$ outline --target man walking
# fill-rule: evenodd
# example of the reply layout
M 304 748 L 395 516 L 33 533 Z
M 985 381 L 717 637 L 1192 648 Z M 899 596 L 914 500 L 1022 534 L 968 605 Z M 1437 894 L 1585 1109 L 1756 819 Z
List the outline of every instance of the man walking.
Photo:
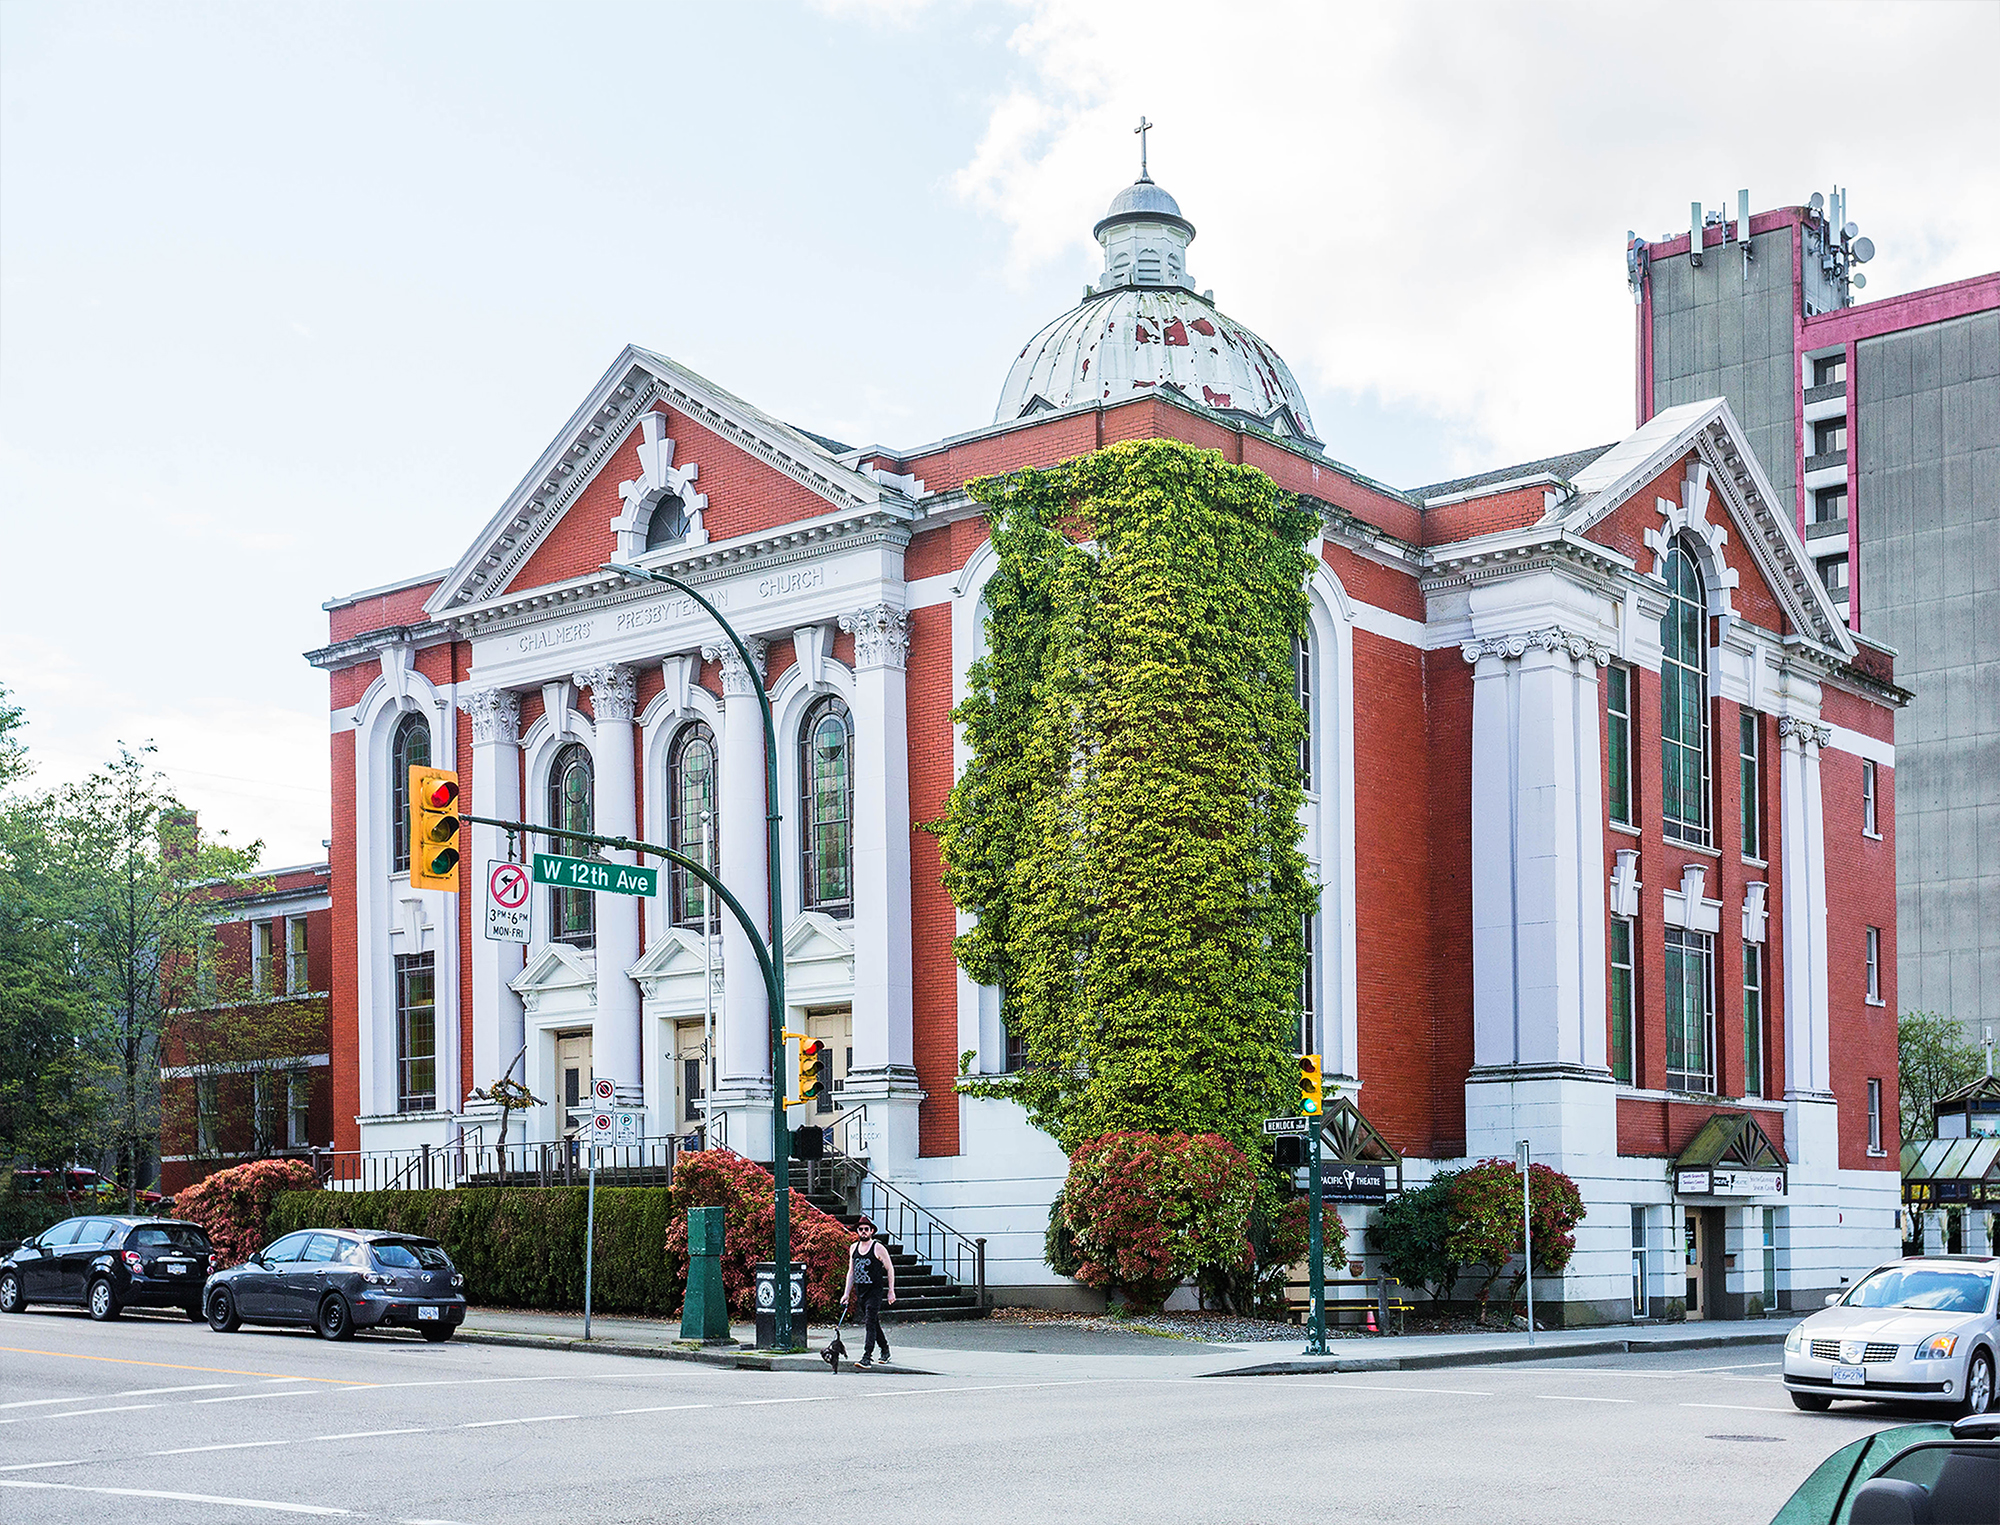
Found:
M 879 1317 L 884 1302 L 893 1305 L 896 1301 L 893 1262 L 887 1250 L 876 1237 L 876 1228 L 868 1218 L 862 1217 L 856 1225 L 857 1240 L 851 1245 L 847 1281 L 842 1300 L 846 1306 L 858 1292 L 865 1325 L 864 1354 L 857 1364 L 861 1369 L 873 1366 L 873 1350 L 879 1342 L 882 1360 L 886 1363 L 890 1356 L 888 1344 L 882 1332 Z

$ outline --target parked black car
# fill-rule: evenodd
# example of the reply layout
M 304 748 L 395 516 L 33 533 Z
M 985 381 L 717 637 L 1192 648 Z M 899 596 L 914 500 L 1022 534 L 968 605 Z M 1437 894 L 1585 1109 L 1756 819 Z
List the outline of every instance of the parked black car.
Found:
M 20 1313 L 31 1303 L 81 1305 L 97 1320 L 109 1320 L 131 1306 L 180 1307 L 194 1320 L 203 1317 L 202 1290 L 213 1260 L 210 1242 L 200 1226 L 182 1221 L 126 1216 L 91 1216 L 66 1219 L 23 1243 L 0 1263 L 0 1312 Z
M 465 1317 L 464 1282 L 437 1241 L 393 1232 L 344 1230 L 305 1230 L 285 1236 L 248 1261 L 208 1278 L 205 1309 L 211 1328 L 232 1333 L 244 1323 L 311 1326 L 328 1340 L 347 1340 L 357 1328 L 411 1327 L 433 1342 L 449 1339 Z

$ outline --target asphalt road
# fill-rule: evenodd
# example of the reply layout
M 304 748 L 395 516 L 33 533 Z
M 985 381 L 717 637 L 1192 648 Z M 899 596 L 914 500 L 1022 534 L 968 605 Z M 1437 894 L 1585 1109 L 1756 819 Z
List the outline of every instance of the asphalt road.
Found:
M 1194 1380 L 1164 1363 L 1048 1355 L 1045 1372 L 986 1378 L 736 1372 L 683 1363 L 372 1336 L 333 1346 L 308 1333 L 246 1331 L 226 1337 L 180 1320 L 135 1315 L 100 1326 L 77 1314 L 38 1311 L 0 1323 L 0 1518 L 10 1523 L 115 1519 L 177 1522 L 325 1517 L 495 1525 L 499 1522 L 1025 1520 L 1265 1522 L 1313 1520 L 1535 1522 L 1765 1522 L 1820 1459 L 1866 1430 L 1922 1416 L 1842 1405 L 1822 1416 L 1797 1413 L 1776 1381 L 1777 1350 L 1698 1351 L 1400 1373 Z

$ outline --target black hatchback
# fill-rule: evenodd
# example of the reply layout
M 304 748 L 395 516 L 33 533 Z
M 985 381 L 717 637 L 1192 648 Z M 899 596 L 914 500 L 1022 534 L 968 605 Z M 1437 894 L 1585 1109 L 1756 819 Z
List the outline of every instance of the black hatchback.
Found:
M 285 1236 L 246 1262 L 209 1277 L 204 1306 L 209 1323 L 217 1332 L 233 1332 L 244 1323 L 309 1326 L 331 1341 L 348 1339 L 357 1328 L 407 1327 L 435 1342 L 449 1339 L 465 1317 L 464 1281 L 436 1240 L 393 1232 L 343 1229 L 301 1231 Z
M 23 1243 L 0 1263 L 0 1313 L 22 1313 L 29 1304 L 82 1305 L 96 1321 L 113 1319 L 126 1307 L 179 1307 L 193 1320 L 203 1317 L 202 1289 L 214 1259 L 206 1233 L 194 1223 L 142 1217 L 92 1216 L 66 1219 Z

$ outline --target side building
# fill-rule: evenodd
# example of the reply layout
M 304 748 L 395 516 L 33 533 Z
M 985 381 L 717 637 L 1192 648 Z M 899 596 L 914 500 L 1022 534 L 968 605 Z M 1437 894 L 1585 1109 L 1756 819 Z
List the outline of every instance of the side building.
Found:
M 481 1094 L 506 1075 L 534 1093 L 508 1132 L 559 1153 L 597 1076 L 665 1140 L 691 1131 L 768 1161 L 771 1083 L 764 990 L 745 940 L 671 873 L 651 900 L 535 888 L 526 946 L 484 935 L 487 870 L 525 845 L 472 827 L 456 895 L 411 887 L 405 785 L 412 763 L 457 767 L 473 814 L 658 842 L 711 858 L 746 907 L 765 906 L 767 867 L 780 876 L 791 1029 L 829 1043 L 833 1141 L 946 1231 L 985 1240 L 987 1284 L 1006 1300 L 1077 1304 L 1090 1296 L 1042 1263 L 1047 1211 L 1068 1162 L 1014 1102 L 960 1091 L 962 1073 L 1000 1084 L 1019 1061 L 999 991 L 973 984 L 952 957 L 964 916 L 942 891 L 935 822 L 967 754 L 950 717 L 988 636 L 984 592 L 997 564 L 970 479 L 1070 460 L 1124 440 L 1178 439 L 1264 471 L 1320 516 L 1297 681 L 1308 720 L 1302 841 L 1320 887 L 1300 1005 L 1300 1045 L 1401 1160 L 1405 1184 L 1529 1143 L 1580 1183 L 1589 1208 L 1573 1265 L 1536 1298 L 1574 1321 L 1803 1306 L 1897 1249 L 1893 716 L 1904 699 L 1888 654 L 1847 627 L 1731 405 L 1710 397 L 1662 410 L 1616 444 L 1409 492 L 1370 479 L 1327 454 L 1296 378 L 1268 342 L 1222 313 L 1186 271 L 1194 229 L 1170 195 L 1143 177 L 1096 224 L 1106 263 L 1095 286 L 1018 349 L 992 420 L 919 448 L 847 447 L 785 423 L 656 352 L 621 352 L 452 567 L 329 602 L 329 643 L 309 656 L 329 677 L 334 791 L 335 1127 L 343 1153 L 491 1148 L 503 1120 Z M 692 601 L 611 563 L 660 569 L 700 585 L 754 644 L 747 666 Z M 766 802 L 760 689 L 775 715 L 779 798 Z M 782 817 L 777 861 L 765 854 L 766 805 Z
M 171 1194 L 218 1169 L 260 1158 L 311 1156 L 334 1146 L 331 1052 L 333 970 L 331 869 L 327 863 L 264 870 L 244 888 L 219 889 L 212 894 L 212 944 L 197 981 L 202 1005 L 176 1014 L 163 1051 L 161 1077 L 162 1191 Z
M 1701 233 L 1628 244 L 1628 269 L 1638 307 L 1638 418 L 1698 398 L 1726 396 L 1796 518 L 1819 576 L 1850 628 L 1895 651 L 1900 679 L 1916 698 L 1899 718 L 1894 743 L 1902 781 L 1898 958 L 1904 1005 L 1957 1016 L 1973 1042 L 2000 1035 L 2000 272 L 1872 302 L 1856 300 L 1872 245 L 1846 217 L 1843 193 L 1747 217 L 1747 191 L 1735 219 L 1694 211 Z

